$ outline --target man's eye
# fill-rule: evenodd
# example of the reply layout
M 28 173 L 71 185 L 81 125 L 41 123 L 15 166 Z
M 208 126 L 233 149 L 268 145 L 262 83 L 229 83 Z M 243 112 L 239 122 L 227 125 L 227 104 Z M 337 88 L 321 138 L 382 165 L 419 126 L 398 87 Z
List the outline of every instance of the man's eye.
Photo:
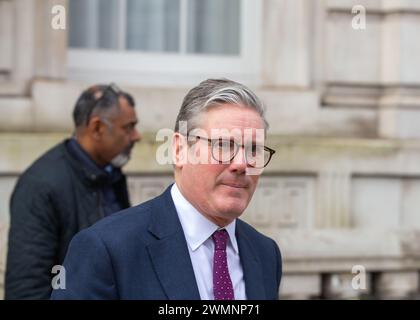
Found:
M 124 126 L 125 130 L 129 131 L 133 131 L 135 129 L 136 125 L 137 124 L 128 124 Z
M 220 148 L 226 151 L 231 151 L 235 149 L 235 144 L 233 140 L 221 140 L 219 143 L 219 148 Z
M 218 140 L 218 147 L 221 148 L 229 148 L 230 144 L 231 143 L 227 140 Z
M 248 147 L 250 149 L 248 149 L 251 154 L 255 156 L 256 155 L 258 154 L 259 155 L 263 153 L 264 149 L 264 147 L 259 145 L 252 145 Z

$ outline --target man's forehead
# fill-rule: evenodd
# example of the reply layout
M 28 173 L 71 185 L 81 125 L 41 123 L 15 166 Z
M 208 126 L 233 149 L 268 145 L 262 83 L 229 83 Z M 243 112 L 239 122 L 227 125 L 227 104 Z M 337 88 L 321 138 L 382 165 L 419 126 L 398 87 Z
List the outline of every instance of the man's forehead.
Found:
M 246 127 L 242 127 L 244 128 L 210 128 L 206 130 L 210 135 L 219 136 L 233 137 L 238 136 L 254 136 L 260 133 L 264 133 L 264 129 L 260 128 Z
M 136 112 L 135 107 L 130 105 L 129 103 L 125 98 L 121 97 L 120 98 L 119 102 L 120 112 L 122 114 L 124 114 L 128 116 L 136 116 Z
M 125 125 L 133 123 L 138 123 L 138 119 L 136 113 L 135 108 L 130 106 L 131 105 L 126 105 L 125 107 L 120 105 L 120 109 L 118 113 L 111 117 L 112 121 L 116 121 L 115 122 L 120 124 Z
M 240 128 L 238 129 L 254 128 L 256 129 L 264 127 L 263 122 L 261 118 L 258 114 L 245 114 L 237 115 L 227 113 L 223 115 L 216 115 L 208 118 L 206 122 L 208 127 L 215 128 Z
M 213 128 L 218 129 L 232 129 L 236 128 L 241 130 L 250 129 L 259 129 L 264 128 L 264 124 L 263 120 L 259 114 L 255 111 L 251 109 L 247 108 L 234 109 L 226 108 L 223 108 L 207 112 L 200 115 L 200 122 L 202 126 L 209 129 Z

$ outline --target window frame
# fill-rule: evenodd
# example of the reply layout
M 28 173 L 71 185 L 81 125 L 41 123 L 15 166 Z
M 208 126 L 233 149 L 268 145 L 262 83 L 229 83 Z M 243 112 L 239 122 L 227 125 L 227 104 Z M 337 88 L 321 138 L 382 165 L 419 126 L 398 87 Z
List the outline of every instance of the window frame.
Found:
M 173 53 L 129 51 L 102 49 L 84 49 L 67 47 L 67 71 L 68 79 L 82 81 L 113 81 L 121 83 L 151 86 L 162 85 L 169 86 L 192 85 L 204 78 L 215 77 L 226 77 L 252 85 L 258 85 L 260 81 L 260 57 L 262 21 L 262 6 L 261 1 L 251 0 L 241 0 L 240 27 L 240 52 L 239 56 L 181 53 Z M 185 27 L 185 19 L 181 18 L 181 28 Z M 181 0 L 185 5 L 185 1 Z

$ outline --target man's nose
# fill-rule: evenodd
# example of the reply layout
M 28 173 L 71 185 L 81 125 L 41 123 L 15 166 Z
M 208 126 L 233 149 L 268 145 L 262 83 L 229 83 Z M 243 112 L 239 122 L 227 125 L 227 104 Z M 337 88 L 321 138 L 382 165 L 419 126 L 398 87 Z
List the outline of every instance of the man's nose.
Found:
M 135 143 L 140 141 L 142 137 L 139 131 L 135 128 L 134 128 L 131 138 L 132 142 L 134 142 Z
M 247 167 L 247 162 L 245 154 L 245 151 L 243 147 L 240 147 L 237 154 L 235 156 L 232 160 L 230 165 L 230 169 L 234 171 L 236 171 L 240 173 L 245 172 L 245 171 Z

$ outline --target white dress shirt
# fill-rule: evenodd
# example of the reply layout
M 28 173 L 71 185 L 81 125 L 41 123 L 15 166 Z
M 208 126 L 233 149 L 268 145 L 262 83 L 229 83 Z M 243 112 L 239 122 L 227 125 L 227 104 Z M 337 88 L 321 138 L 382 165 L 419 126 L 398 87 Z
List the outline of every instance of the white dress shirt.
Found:
M 171 195 L 175 205 L 186 239 L 195 277 L 198 287 L 200 296 L 202 300 L 214 300 L 213 287 L 213 266 L 214 244 L 211 235 L 220 228 L 204 216 L 187 201 L 175 183 L 171 189 Z M 239 255 L 238 246 L 235 234 L 236 219 L 224 228 L 229 233 L 229 240 L 227 244 L 227 259 L 229 272 L 234 290 L 235 300 L 246 300 L 245 285 L 242 268 Z

